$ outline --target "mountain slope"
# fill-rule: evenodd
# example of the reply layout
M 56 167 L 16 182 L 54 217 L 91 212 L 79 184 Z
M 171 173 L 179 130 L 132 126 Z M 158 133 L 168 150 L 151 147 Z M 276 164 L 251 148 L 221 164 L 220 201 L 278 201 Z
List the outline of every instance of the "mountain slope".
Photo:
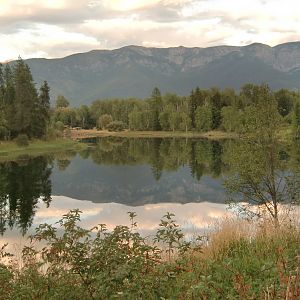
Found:
M 48 81 L 52 89 L 52 99 L 58 94 L 63 94 L 71 101 L 72 105 L 86 104 L 98 99 L 118 97 L 138 97 L 143 98 L 149 96 L 154 86 L 158 86 L 163 92 L 175 92 L 182 95 L 187 94 L 195 87 L 208 88 L 213 86 L 239 88 L 244 84 L 249 82 L 256 83 L 266 82 L 274 89 L 284 88 L 300 89 L 300 42 L 293 42 L 272 47 L 262 44 L 253 44 L 243 47 L 223 46 L 207 48 L 187 48 L 183 47 L 169 48 L 148 48 L 136 46 L 129 46 L 114 50 L 94 50 L 90 52 L 77 54 L 58 59 L 30 59 L 26 61 L 30 67 L 34 77 L 39 85 L 44 79 Z

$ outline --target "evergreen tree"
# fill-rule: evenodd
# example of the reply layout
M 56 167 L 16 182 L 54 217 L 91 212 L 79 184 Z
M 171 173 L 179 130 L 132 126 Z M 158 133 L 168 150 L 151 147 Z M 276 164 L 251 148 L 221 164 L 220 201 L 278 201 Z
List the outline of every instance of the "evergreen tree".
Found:
M 15 121 L 12 127 L 13 131 L 17 134 L 26 134 L 30 136 L 34 136 L 32 125 L 32 121 L 34 117 L 37 112 L 36 110 L 38 106 L 38 96 L 29 67 L 27 66 L 21 58 L 19 58 L 14 67 L 13 72 L 15 87 L 15 106 L 16 110 L 15 115 Z
M 5 110 L 4 103 L 4 85 L 3 68 L 1 63 L 0 66 L 0 139 L 2 139 L 6 137 L 6 118 L 4 108 Z
M 212 109 L 211 105 L 204 105 L 206 106 L 201 106 L 197 108 L 195 116 L 196 129 L 199 131 L 208 131 L 212 129 Z
M 32 122 L 32 132 L 33 136 L 38 137 L 44 136 L 46 133 L 48 124 L 50 120 L 50 94 L 49 96 L 50 89 L 46 80 L 44 82 L 40 88 L 39 93 L 39 95 L 36 102 L 35 109 Z
M 191 94 L 189 98 L 189 116 L 191 120 L 191 127 L 194 128 L 196 127 L 195 120 L 195 112 L 197 108 L 196 102 L 196 98 L 193 90 L 192 89 Z
M 6 122 L 7 134 L 8 138 L 14 136 L 13 127 L 14 129 L 15 117 L 16 113 L 15 96 L 15 87 L 12 70 L 11 69 L 9 65 L 7 64 L 4 69 L 3 79 L 4 79 L 3 97 L 4 113 L 5 118 Z
M 156 131 L 160 131 L 161 130 L 161 126 L 159 121 L 159 117 L 160 113 L 162 110 L 162 99 L 160 90 L 156 87 L 155 87 L 152 92 L 150 101 L 152 110 L 152 129 Z
M 213 94 L 211 98 L 212 112 L 212 129 L 218 129 L 221 124 L 222 119 L 221 112 L 222 105 L 221 102 L 221 95 L 219 91 L 220 90 L 212 90 Z

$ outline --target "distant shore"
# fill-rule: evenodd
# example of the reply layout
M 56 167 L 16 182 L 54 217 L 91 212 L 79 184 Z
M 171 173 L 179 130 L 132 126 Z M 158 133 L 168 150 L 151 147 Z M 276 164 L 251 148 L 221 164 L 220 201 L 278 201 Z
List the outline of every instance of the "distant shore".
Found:
M 132 138 L 174 138 L 172 137 L 181 138 L 202 138 L 214 140 L 226 139 L 237 138 L 238 136 L 237 134 L 220 131 L 211 131 L 203 133 L 204 132 L 194 132 L 190 131 L 186 132 L 180 131 L 131 131 L 127 130 L 118 132 L 112 132 L 104 130 L 97 130 L 93 129 L 91 130 L 86 130 L 80 129 L 78 130 L 74 129 L 70 129 L 70 137 L 73 139 L 77 139 L 99 137 L 122 137 L 127 138 L 125 137 Z

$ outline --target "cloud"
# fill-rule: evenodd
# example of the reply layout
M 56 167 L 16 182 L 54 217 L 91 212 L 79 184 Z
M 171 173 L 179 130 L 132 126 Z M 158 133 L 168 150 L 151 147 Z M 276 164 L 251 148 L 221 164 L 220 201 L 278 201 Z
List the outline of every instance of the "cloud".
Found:
M 245 0 L 241 1 L 217 0 L 73 0 L 1 0 L 0 5 L 0 31 L 1 45 L 0 60 L 15 58 L 19 54 L 24 58 L 40 56 L 51 57 L 59 57 L 77 52 L 103 48 L 110 49 L 131 44 L 162 47 L 176 46 L 180 45 L 205 47 L 223 44 L 244 45 L 253 42 L 260 42 L 272 45 L 289 41 L 300 40 L 299 16 L 300 4 L 297 0 L 286 0 L 283 5 L 281 0 Z

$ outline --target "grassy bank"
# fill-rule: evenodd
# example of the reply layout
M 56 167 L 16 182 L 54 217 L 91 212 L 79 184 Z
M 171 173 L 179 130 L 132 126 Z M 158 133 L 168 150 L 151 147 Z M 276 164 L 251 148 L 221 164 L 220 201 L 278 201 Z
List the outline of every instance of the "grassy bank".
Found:
M 166 215 L 160 224 L 154 240 L 160 244 L 153 244 L 139 235 L 132 215 L 130 226 L 118 226 L 111 232 L 107 232 L 104 225 L 93 229 L 94 232 L 77 227 L 79 218 L 78 210 L 65 215 L 59 224 L 65 235 L 58 235 L 54 227 L 43 224 L 39 227 L 33 240 L 36 247 L 41 242 L 49 246 L 40 251 L 33 247 L 24 248 L 22 263 L 13 261 L 0 264 L 0 299 L 244 299 L 300 299 L 300 289 L 299 259 L 300 251 L 300 226 L 289 222 L 276 229 L 268 222 L 248 222 L 235 219 L 222 221 L 207 238 L 200 237 L 191 243 L 184 242 L 181 230 L 177 227 L 172 215 Z
M 52 153 L 67 150 L 79 150 L 87 146 L 71 139 L 55 139 L 53 140 L 34 140 L 30 142 L 28 146 L 19 146 L 13 141 L 6 142 L 0 141 L 0 161 L 11 160 L 17 158 L 18 156 L 25 155 L 35 156 L 44 154 L 48 153 Z
M 82 138 L 103 137 L 108 137 L 113 136 L 113 137 L 136 138 L 170 138 L 174 137 L 179 138 L 203 138 L 215 140 L 223 139 L 236 138 L 238 134 L 219 131 L 199 132 L 187 131 L 189 132 L 178 131 L 172 132 L 174 131 L 132 131 L 128 130 L 117 132 L 111 132 L 104 130 L 99 131 L 97 130 L 71 130 L 71 138 L 76 139 Z

